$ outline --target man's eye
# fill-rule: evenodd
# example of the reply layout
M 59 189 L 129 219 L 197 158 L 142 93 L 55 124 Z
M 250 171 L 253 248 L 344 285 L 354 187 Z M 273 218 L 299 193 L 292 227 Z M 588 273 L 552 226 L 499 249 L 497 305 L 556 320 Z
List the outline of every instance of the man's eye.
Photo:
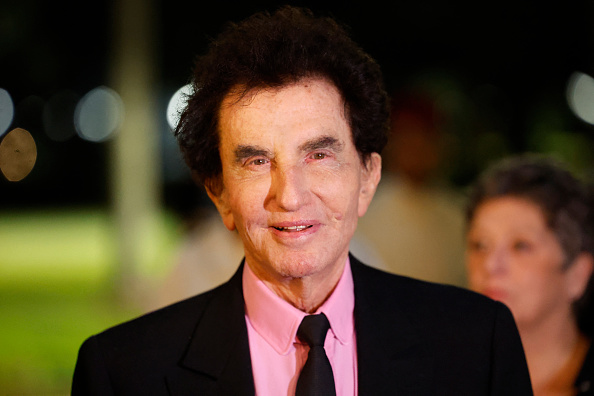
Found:
M 311 158 L 314 159 L 318 160 L 326 158 L 326 153 L 320 152 L 318 153 L 316 153 L 312 154 Z
M 247 164 L 251 165 L 255 165 L 257 166 L 261 165 L 265 165 L 268 161 L 265 159 L 260 158 L 252 160 Z

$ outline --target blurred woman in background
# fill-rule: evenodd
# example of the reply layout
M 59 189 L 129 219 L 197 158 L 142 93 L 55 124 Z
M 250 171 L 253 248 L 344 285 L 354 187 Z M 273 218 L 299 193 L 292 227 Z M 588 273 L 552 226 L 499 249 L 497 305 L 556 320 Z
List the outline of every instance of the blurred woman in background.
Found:
M 523 342 L 535 395 L 594 395 L 594 352 L 590 352 L 592 329 L 592 313 L 590 302 L 594 261 L 592 227 L 592 200 L 584 185 L 562 166 L 550 159 L 527 156 L 521 156 L 500 162 L 485 172 L 472 189 L 467 210 L 467 237 L 466 260 L 470 288 L 506 304 L 513 313 Z

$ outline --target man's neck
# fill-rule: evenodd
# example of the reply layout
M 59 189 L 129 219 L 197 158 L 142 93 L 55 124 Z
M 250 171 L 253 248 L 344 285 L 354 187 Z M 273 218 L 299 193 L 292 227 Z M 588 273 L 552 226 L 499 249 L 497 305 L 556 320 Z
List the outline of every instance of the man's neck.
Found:
M 332 294 L 344 271 L 345 265 L 335 266 L 326 271 L 298 278 L 281 277 L 273 278 L 264 274 L 260 274 L 250 267 L 256 276 L 261 279 L 268 288 L 278 296 L 300 310 L 307 313 L 314 313 L 328 298 Z

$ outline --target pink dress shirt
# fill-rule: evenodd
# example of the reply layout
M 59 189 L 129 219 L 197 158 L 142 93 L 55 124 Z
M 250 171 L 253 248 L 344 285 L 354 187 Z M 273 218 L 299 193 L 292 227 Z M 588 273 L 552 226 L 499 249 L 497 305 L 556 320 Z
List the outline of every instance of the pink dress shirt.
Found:
M 246 307 L 246 319 L 256 395 L 265 396 L 294 395 L 298 376 L 307 358 L 309 347 L 296 339 L 296 333 L 302 319 L 306 314 L 276 295 L 245 265 L 243 273 L 243 290 Z M 354 287 L 348 257 L 344 271 L 333 293 L 319 309 L 316 313 L 323 313 L 327 316 L 331 326 L 325 341 L 325 349 L 330 361 L 334 374 L 337 396 L 357 396 L 357 366 L 356 341 L 354 327 Z

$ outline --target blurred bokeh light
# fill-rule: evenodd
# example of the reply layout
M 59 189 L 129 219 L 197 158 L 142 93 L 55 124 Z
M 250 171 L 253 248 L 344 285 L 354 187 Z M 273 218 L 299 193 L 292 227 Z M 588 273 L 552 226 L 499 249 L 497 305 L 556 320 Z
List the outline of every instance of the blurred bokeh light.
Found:
M 14 116 L 14 107 L 12 99 L 9 93 L 4 89 L 0 88 L 0 138 L 4 135 L 10 126 L 13 120 Z
M 17 128 L 7 133 L 0 143 L 0 170 L 7 180 L 13 182 L 20 181 L 26 177 L 31 171 L 36 163 L 37 151 L 34 139 L 29 132 L 21 128 Z
M 567 96 L 569 104 L 575 115 L 585 122 L 594 125 L 594 78 L 584 73 L 576 72 L 571 75 L 568 83 Z
M 117 92 L 104 86 L 93 89 L 84 96 L 77 105 L 74 115 L 74 122 L 78 135 L 84 139 L 93 142 L 101 142 L 111 138 L 121 124 L 124 116 L 124 108 L 123 103 Z
M 180 88 L 173 94 L 168 103 L 167 110 L 167 118 L 168 124 L 171 129 L 175 129 L 179 121 L 180 113 L 185 107 L 186 102 L 188 95 L 190 95 L 192 91 L 191 85 L 187 84 Z
M 45 104 L 43 111 L 43 123 L 45 132 L 50 139 L 57 142 L 63 142 L 71 138 L 76 135 L 74 124 L 74 114 L 75 108 L 80 98 L 78 94 L 70 90 L 62 90 L 53 95 L 49 99 Z

